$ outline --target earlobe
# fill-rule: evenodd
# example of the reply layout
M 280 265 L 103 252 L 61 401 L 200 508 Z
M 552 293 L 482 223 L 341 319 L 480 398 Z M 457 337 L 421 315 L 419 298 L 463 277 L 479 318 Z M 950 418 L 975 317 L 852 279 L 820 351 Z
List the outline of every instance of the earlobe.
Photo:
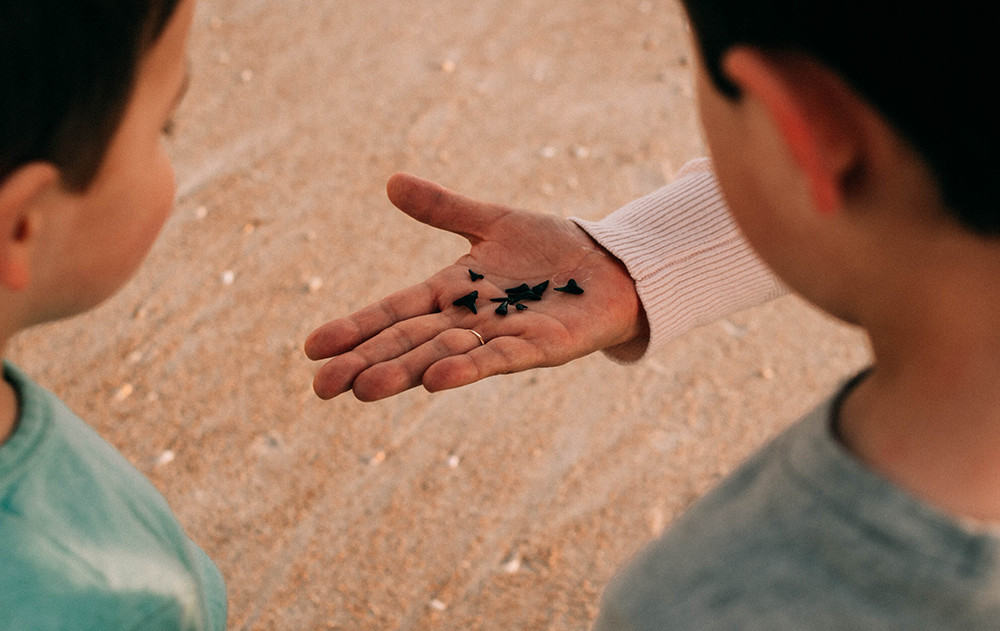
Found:
M 845 191 L 844 185 L 855 168 L 858 156 L 844 112 L 838 110 L 838 96 L 826 94 L 828 88 L 839 90 L 844 89 L 831 77 L 817 76 L 825 72 L 814 63 L 767 53 L 747 47 L 737 47 L 726 53 L 722 63 L 723 70 L 742 91 L 761 104 L 807 183 L 814 206 L 822 213 L 831 214 L 841 208 Z
M 59 173 L 53 165 L 46 163 L 30 163 L 19 168 L 0 183 L 0 286 L 12 291 L 20 291 L 26 288 L 30 280 L 32 250 L 39 227 L 40 215 L 36 210 L 37 203 L 45 192 L 58 181 Z

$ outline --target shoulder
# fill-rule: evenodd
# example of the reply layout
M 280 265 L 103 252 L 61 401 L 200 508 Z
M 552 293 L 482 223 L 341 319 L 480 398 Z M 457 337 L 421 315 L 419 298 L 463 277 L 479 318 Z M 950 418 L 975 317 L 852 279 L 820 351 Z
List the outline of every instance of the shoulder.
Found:
M 14 367 L 5 363 L 5 375 L 17 391 L 21 406 L 17 428 L 8 442 L 0 446 L 0 496 L 8 513 L 15 512 L 29 518 L 33 515 L 46 515 L 46 506 L 76 513 L 75 523 L 85 529 L 106 514 L 109 522 L 121 517 L 110 509 L 141 514 L 150 524 L 172 514 L 164 499 L 152 484 L 119 452 L 73 412 L 51 392 L 40 386 Z
M 997 541 L 962 533 L 919 506 L 885 481 L 876 479 L 840 447 L 829 428 L 833 399 L 818 408 L 772 442 L 683 515 L 664 536 L 644 549 L 606 590 L 600 629 L 745 629 L 940 628 L 993 629 L 1000 614 L 1000 596 L 992 584 L 1000 569 Z M 962 623 L 954 626 L 960 611 Z
M 50 393 L 24 378 L 17 384 L 23 401 L 22 423 L 9 442 L 0 447 L 0 612 L 0 626 L 22 614 L 28 622 L 8 628 L 55 629 L 88 628 L 211 629 L 206 620 L 225 616 L 224 585 L 216 567 L 188 537 L 160 493 L 139 471 Z
M 653 629 L 666 628 L 707 630 L 716 629 L 781 629 L 797 627 L 777 624 L 773 617 L 785 614 L 788 599 L 820 588 L 809 584 L 812 578 L 809 544 L 799 535 L 795 505 L 802 501 L 800 490 L 783 465 L 782 443 L 788 440 L 783 436 L 753 457 L 677 520 L 662 537 L 647 545 L 611 583 L 605 593 L 601 616 L 608 621 L 597 629 Z M 777 594 L 784 601 L 778 607 L 774 601 Z

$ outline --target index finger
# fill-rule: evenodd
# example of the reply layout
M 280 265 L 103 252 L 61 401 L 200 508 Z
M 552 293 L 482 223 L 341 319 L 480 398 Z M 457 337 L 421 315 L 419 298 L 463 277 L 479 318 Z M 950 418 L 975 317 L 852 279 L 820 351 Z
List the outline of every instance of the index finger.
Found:
M 309 359 L 318 360 L 334 356 L 349 350 L 398 322 L 437 311 L 434 292 L 428 283 L 424 282 L 396 292 L 348 316 L 330 321 L 314 330 L 307 338 L 304 346 L 305 354 Z

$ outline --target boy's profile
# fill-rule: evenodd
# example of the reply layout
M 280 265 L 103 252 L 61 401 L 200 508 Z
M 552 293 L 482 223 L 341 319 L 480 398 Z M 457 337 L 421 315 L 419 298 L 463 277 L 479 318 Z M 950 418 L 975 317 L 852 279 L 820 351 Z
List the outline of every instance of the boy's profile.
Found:
M 126 3 L 97 0 L 68 2 L 4 0 L 0 5 L 0 78 L 6 87 L 0 97 L 0 346 L 25 327 L 85 311 L 111 295 L 137 268 L 171 210 L 174 193 L 173 173 L 160 138 L 187 82 L 186 42 L 195 0 L 150 0 Z M 0 390 L 0 629 L 224 629 L 226 612 L 225 589 L 217 568 L 185 534 L 154 487 L 53 396 L 6 362 Z
M 393 203 L 415 218 L 469 238 L 472 251 L 428 280 L 315 330 L 305 347 L 312 359 L 329 358 L 316 375 L 316 394 L 328 398 L 350 390 L 361 400 L 376 400 L 420 384 L 432 391 L 468 384 L 491 375 L 562 363 L 599 349 L 627 361 L 688 326 L 780 293 L 774 278 L 828 312 L 866 329 L 871 341 L 874 364 L 746 463 L 636 558 L 606 591 L 597 629 L 996 629 L 1000 615 L 1000 217 L 992 185 L 996 168 L 997 119 L 982 91 L 982 73 L 996 58 L 986 20 L 972 3 L 955 2 L 929 8 L 891 2 L 685 1 L 700 57 L 696 76 L 702 120 L 715 165 L 694 162 L 673 184 L 597 222 L 571 222 L 471 200 L 410 176 L 395 176 L 387 186 Z M 522 281 L 587 279 L 587 293 L 574 301 L 540 301 L 516 319 L 452 308 L 450 300 L 472 289 L 466 270 L 481 272 L 480 294 Z

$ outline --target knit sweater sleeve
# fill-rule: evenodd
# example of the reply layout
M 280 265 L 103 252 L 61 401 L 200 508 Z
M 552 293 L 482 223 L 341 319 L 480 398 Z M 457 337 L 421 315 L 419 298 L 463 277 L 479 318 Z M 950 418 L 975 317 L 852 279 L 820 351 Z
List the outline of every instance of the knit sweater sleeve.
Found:
M 703 158 L 687 163 L 672 183 L 647 196 L 637 199 L 599 221 L 571 218 L 601 245 L 624 263 L 634 281 L 649 324 L 649 336 L 606 351 L 609 357 L 619 362 L 632 362 L 692 328 L 709 323 L 728 314 L 771 300 L 787 292 L 778 279 L 754 253 L 731 217 L 709 160 Z

